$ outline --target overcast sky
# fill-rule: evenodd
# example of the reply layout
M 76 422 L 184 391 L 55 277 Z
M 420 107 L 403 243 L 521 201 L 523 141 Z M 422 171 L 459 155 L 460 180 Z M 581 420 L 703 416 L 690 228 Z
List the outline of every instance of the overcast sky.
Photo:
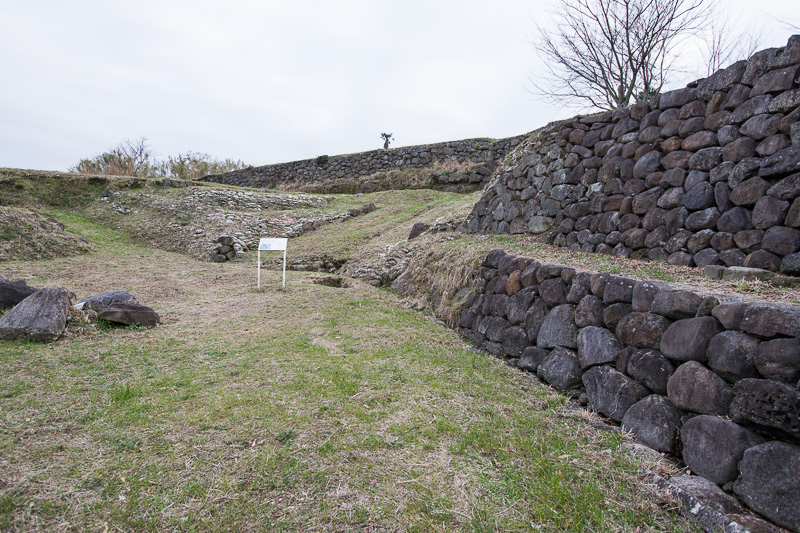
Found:
M 394 133 L 394 147 L 479 137 L 501 138 L 524 133 L 576 113 L 533 98 L 528 80 L 542 69 L 530 42 L 534 36 L 534 19 L 546 25 L 548 1 L 526 0 L 299 0 L 295 1 L 111 0 L 0 0 L 0 167 L 64 170 L 123 141 L 143 137 L 163 157 L 191 150 L 259 165 L 381 148 L 380 132 Z M 800 8 L 795 0 L 725 0 L 739 25 L 759 23 L 764 29 L 760 48 L 784 45 L 793 31 L 775 19 L 790 19 L 800 26 Z M 681 86 L 698 76 L 688 73 L 674 85 Z

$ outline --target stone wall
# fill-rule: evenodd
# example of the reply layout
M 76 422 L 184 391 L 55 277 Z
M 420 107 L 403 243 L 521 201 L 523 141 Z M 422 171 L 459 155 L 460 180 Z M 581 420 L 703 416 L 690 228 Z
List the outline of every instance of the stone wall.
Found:
M 223 174 L 206 176 L 200 180 L 240 186 L 275 188 L 283 188 L 281 184 L 290 183 L 295 187 L 313 186 L 315 183 L 349 179 L 366 176 L 380 172 L 404 168 L 426 168 L 438 162 L 455 161 L 462 163 L 486 164 L 493 165 L 504 158 L 506 152 L 521 142 L 526 136 L 518 136 L 505 139 L 495 140 L 484 138 L 372 151 L 346 155 L 331 156 L 317 162 L 321 158 L 248 168 Z
M 778 524 L 800 532 L 800 361 L 800 306 L 764 303 L 750 303 L 675 289 L 664 283 L 634 280 L 602 273 L 590 273 L 493 250 L 483 262 L 482 279 L 468 299 L 459 324 L 459 332 L 476 345 L 541 378 L 556 389 L 575 392 L 582 402 L 631 431 L 638 441 L 657 450 L 681 456 L 689 469 L 739 496 L 749 507 Z
M 551 231 L 552 243 L 577 250 L 627 257 L 648 258 L 686 266 L 724 265 L 754 267 L 800 275 L 800 142 L 800 35 L 792 37 L 785 48 L 767 49 L 680 90 L 665 93 L 626 109 L 554 123 L 534 134 L 508 155 L 506 162 L 468 219 L 465 229 L 471 232 L 516 233 Z

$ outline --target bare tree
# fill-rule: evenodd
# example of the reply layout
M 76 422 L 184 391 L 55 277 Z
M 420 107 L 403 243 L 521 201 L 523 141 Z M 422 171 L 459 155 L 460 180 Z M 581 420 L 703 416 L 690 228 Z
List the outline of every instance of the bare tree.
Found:
M 393 140 L 392 133 L 381 133 L 381 138 L 385 141 L 384 144 L 384 149 L 388 149 L 389 147 L 390 141 Z
M 555 4 L 556 30 L 552 31 L 537 24 L 539 39 L 534 45 L 547 66 L 548 75 L 538 80 L 531 80 L 536 92 L 563 105 L 576 105 L 607 109 L 617 109 L 629 105 L 635 98 L 646 97 L 660 91 L 673 65 L 674 59 L 673 49 L 677 41 L 695 31 L 707 20 L 709 13 L 704 0 L 557 0 Z
M 128 140 L 124 141 L 109 151 L 98 155 L 91 159 L 83 159 L 68 171 L 84 174 L 115 175 L 145 177 L 150 175 L 154 169 L 154 155 L 144 137 L 134 141 Z
M 743 33 L 737 33 L 733 28 L 732 16 L 727 7 L 714 5 L 713 16 L 708 17 L 707 24 L 701 30 L 699 36 L 704 68 L 703 74 L 709 75 L 737 60 L 748 58 L 757 51 L 761 44 L 762 27 L 752 27 Z

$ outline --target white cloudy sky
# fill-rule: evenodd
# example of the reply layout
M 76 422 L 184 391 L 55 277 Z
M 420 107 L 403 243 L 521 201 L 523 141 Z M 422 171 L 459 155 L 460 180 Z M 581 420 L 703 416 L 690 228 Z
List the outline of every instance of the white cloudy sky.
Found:
M 63 170 L 124 140 L 142 137 L 162 156 L 193 150 L 257 165 L 381 148 L 380 132 L 393 132 L 397 147 L 476 137 L 505 137 L 520 134 L 575 113 L 534 99 L 526 87 L 541 67 L 531 45 L 535 20 L 546 23 L 548 0 L 298 0 L 222 1 L 189 0 L 0 0 L 0 167 Z M 756 22 L 764 28 L 761 48 L 784 45 L 792 31 L 777 19 L 788 19 L 800 26 L 800 8 L 795 0 L 724 0 L 739 26 Z M 687 73 L 678 86 L 697 77 Z

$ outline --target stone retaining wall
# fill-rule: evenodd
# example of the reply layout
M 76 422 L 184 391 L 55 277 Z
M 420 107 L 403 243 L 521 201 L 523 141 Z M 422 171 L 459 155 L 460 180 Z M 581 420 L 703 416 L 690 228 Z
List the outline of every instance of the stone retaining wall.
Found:
M 631 431 L 638 441 L 657 450 L 681 456 L 691 471 L 738 495 L 752 509 L 778 524 L 800 532 L 800 375 L 800 306 L 764 303 L 747 303 L 724 297 L 677 290 L 664 283 L 634 280 L 602 273 L 590 273 L 493 250 L 483 262 L 482 279 L 468 299 L 459 324 L 459 333 L 477 345 L 523 370 L 533 372 L 556 389 L 575 392 L 595 410 Z
M 662 94 L 632 108 L 555 123 L 532 135 L 507 157 L 507 164 L 475 207 L 464 228 L 471 232 L 516 233 L 553 231 L 552 243 L 572 249 L 621 256 L 665 260 L 672 264 L 702 267 L 708 265 L 746 266 L 800 275 L 800 79 L 800 35 L 795 35 L 785 48 L 766 49 L 683 89 Z
M 493 165 L 504 157 L 507 151 L 519 144 L 526 136 L 518 136 L 505 139 L 495 140 L 483 138 L 462 140 L 436 144 L 413 146 L 326 157 L 323 162 L 321 158 L 248 168 L 223 174 L 206 176 L 200 180 L 240 186 L 278 188 L 284 183 L 290 182 L 294 185 L 312 185 L 318 182 L 345 179 L 370 175 L 378 172 L 404 168 L 426 168 L 437 162 L 452 160 L 462 163 L 487 164 Z

